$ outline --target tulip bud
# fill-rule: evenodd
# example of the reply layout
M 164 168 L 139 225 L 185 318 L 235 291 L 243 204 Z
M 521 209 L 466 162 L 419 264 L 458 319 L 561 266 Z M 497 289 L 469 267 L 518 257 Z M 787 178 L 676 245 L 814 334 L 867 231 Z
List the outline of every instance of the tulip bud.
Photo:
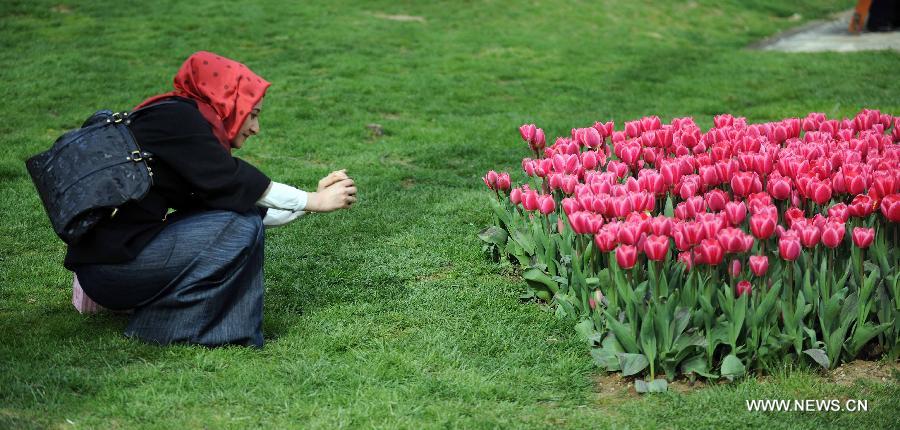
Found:
M 742 270 L 742 266 L 740 260 L 736 259 L 731 260 L 730 268 L 730 273 L 732 277 L 738 277 L 740 274 Z

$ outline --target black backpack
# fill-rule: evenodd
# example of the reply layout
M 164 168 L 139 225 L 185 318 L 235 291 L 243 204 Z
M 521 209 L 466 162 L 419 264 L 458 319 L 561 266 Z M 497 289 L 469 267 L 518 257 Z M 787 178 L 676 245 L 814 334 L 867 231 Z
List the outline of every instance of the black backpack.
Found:
M 98 111 L 88 118 L 80 128 L 66 133 L 57 139 L 50 149 L 27 159 L 26 166 L 56 233 L 66 244 L 74 244 L 88 231 L 103 219 L 114 215 L 118 207 L 129 201 L 142 199 L 151 187 L 153 174 L 149 164 L 152 155 L 140 149 L 129 127 L 134 118 L 147 110 L 176 102 L 172 101 L 164 101 L 127 113 L 114 113 L 108 110 Z

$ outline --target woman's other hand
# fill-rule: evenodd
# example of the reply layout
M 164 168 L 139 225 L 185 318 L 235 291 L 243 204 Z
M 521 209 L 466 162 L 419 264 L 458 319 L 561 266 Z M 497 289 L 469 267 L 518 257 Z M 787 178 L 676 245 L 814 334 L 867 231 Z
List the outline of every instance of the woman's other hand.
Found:
M 318 184 L 317 192 L 321 192 L 325 189 L 334 184 L 342 180 L 349 179 L 349 177 L 346 173 L 346 169 L 342 169 L 340 170 L 331 172 L 330 174 L 320 180 Z
M 356 202 L 356 188 L 353 179 L 346 178 L 335 182 L 321 190 L 314 193 L 309 193 L 306 210 L 314 212 L 329 212 L 341 209 L 349 208 L 352 204 Z M 320 180 L 320 187 L 322 182 Z

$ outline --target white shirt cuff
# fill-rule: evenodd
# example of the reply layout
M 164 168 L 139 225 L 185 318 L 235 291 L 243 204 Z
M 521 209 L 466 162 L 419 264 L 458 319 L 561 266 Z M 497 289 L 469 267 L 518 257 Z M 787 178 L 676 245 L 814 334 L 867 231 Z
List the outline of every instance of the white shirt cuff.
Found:
M 276 227 L 288 224 L 301 216 L 306 212 L 302 211 L 290 211 L 270 208 L 266 212 L 266 214 L 263 220 L 264 226 L 269 227 Z
M 272 181 L 270 186 L 260 199 L 256 203 L 256 205 L 269 208 L 296 212 L 305 210 L 307 202 L 308 196 L 306 192 L 285 184 Z

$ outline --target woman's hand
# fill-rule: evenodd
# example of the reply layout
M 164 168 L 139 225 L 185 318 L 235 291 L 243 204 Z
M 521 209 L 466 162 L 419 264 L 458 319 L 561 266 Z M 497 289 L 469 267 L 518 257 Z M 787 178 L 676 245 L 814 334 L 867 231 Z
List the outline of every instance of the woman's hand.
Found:
M 339 209 L 346 209 L 356 202 L 356 188 L 353 179 L 346 178 L 335 182 L 321 190 L 314 193 L 309 193 L 307 204 L 305 210 L 315 212 L 330 212 Z M 321 187 L 322 181 L 319 182 Z M 323 181 L 328 178 L 327 176 Z
M 349 177 L 346 173 L 346 169 L 342 169 L 340 170 L 331 172 L 330 174 L 320 180 L 318 184 L 317 192 L 322 192 L 326 188 L 342 180 L 349 179 Z

